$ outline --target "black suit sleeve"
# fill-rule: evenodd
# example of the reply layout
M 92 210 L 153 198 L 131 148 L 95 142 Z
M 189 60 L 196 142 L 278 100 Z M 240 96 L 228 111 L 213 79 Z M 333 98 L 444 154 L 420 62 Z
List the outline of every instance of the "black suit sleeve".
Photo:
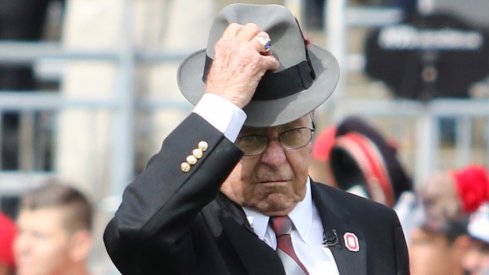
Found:
M 124 191 L 122 203 L 104 232 L 104 241 L 108 252 L 112 260 L 120 271 L 124 274 L 147 274 L 144 270 L 160 270 L 168 272 L 167 274 L 188 274 L 194 262 L 192 243 L 192 225 L 201 209 L 217 196 L 221 184 L 241 158 L 242 152 L 220 132 L 199 116 L 191 113 L 164 141 L 161 151 L 152 157 L 144 171 Z M 187 172 L 181 171 L 181 165 L 202 140 L 209 144 L 201 159 Z

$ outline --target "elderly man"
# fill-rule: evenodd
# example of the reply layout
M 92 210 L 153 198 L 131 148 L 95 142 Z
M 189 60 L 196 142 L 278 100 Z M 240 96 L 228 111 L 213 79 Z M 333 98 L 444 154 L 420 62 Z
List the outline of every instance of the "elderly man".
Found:
M 211 29 L 207 48 L 191 55 L 181 64 L 178 74 L 179 85 L 184 95 L 196 108 L 165 140 L 161 150 L 151 159 L 146 168 L 124 192 L 123 201 L 105 231 L 104 240 L 112 260 L 123 274 L 354 274 L 408 274 L 408 255 L 401 227 L 394 211 L 384 206 L 313 181 L 308 176 L 312 136 L 314 129 L 312 112 L 331 95 L 339 77 L 338 65 L 331 54 L 305 40 L 295 18 L 286 8 L 276 5 L 233 4 L 224 8 L 217 16 Z

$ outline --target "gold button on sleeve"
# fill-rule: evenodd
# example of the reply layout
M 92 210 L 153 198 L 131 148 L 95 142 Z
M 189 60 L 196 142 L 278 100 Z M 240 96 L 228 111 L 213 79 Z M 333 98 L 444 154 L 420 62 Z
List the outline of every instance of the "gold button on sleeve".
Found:
M 185 172 L 189 172 L 191 167 L 191 165 L 190 164 L 186 162 L 182 162 L 181 165 L 181 171 Z
M 192 152 L 193 156 L 198 159 L 200 159 L 203 155 L 203 151 L 200 149 L 194 149 Z
M 198 144 L 198 148 L 202 150 L 202 151 L 206 151 L 208 148 L 208 143 L 204 141 L 200 141 Z
M 197 160 L 198 159 L 194 156 L 192 155 L 188 155 L 190 156 L 187 156 L 186 161 L 191 165 L 192 165 L 196 164 Z

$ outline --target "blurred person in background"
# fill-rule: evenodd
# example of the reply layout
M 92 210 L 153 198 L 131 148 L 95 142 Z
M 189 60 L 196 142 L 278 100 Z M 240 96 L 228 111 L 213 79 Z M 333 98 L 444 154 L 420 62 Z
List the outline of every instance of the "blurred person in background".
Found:
M 412 220 L 417 220 L 420 214 L 418 210 L 412 213 L 412 211 L 417 202 L 416 195 L 413 189 L 412 179 L 400 160 L 398 153 L 397 142 L 384 136 L 380 131 L 365 120 L 355 115 L 351 115 L 344 118 L 336 125 L 322 131 L 318 136 L 313 144 L 312 155 L 318 164 L 312 167 L 312 175 L 321 176 L 326 173 L 331 185 L 354 194 L 367 198 L 393 208 L 401 219 L 404 232 L 409 232 L 413 226 Z M 405 237 L 408 242 L 410 235 L 405 233 Z M 323 172 L 316 172 L 316 170 L 323 170 Z
M 400 218 L 407 237 L 410 256 L 411 271 L 415 274 L 425 275 L 448 274 L 454 275 L 465 274 L 463 259 L 469 250 L 470 239 L 467 230 L 469 216 L 488 200 L 489 184 L 489 179 L 487 171 L 482 165 L 468 165 L 458 170 L 452 169 L 440 171 L 435 171 L 427 177 L 425 181 L 416 188 L 417 201 L 411 212 L 407 211 Z
M 65 274 L 74 275 L 85 275 L 89 274 L 87 263 L 92 245 L 92 238 L 91 234 L 93 209 L 89 200 L 85 195 L 68 183 L 55 179 L 49 179 L 40 186 L 28 191 L 22 195 L 18 219 L 17 218 L 18 234 L 14 244 L 14 249 L 18 275 L 61 275 Z
M 468 248 L 469 242 L 469 238 L 466 233 L 466 222 L 459 220 L 457 221 L 449 221 L 441 228 L 431 228 L 428 224 L 424 224 L 412 230 L 410 234 L 410 242 L 408 246 L 410 258 L 410 267 L 412 275 L 465 275 L 462 263 L 462 259 Z
M 481 206 L 475 213 L 471 215 L 468 226 L 468 232 L 470 239 L 469 247 L 463 258 L 463 266 L 470 275 L 489 275 L 489 202 Z
M 467 216 L 477 210 L 481 205 L 489 200 L 489 176 L 486 168 L 484 166 L 476 165 L 469 165 L 457 170 L 453 169 L 442 171 L 436 171 L 427 177 L 426 181 L 418 187 L 417 193 L 424 208 L 427 217 L 425 218 L 432 228 L 439 228 L 445 225 L 446 221 L 452 220 L 456 221 L 458 220 L 463 221 L 467 219 Z
M 318 136 L 313 146 L 313 158 L 322 163 L 322 167 L 314 168 L 324 170 L 328 176 L 330 184 L 341 189 L 383 204 L 390 207 L 394 207 L 400 196 L 407 191 L 412 191 L 412 182 L 410 177 L 397 156 L 397 149 L 394 144 L 383 136 L 380 131 L 358 116 L 348 116 L 335 126 L 323 130 Z
M 429 223 L 429 227 L 435 230 L 441 230 L 444 225 L 449 221 L 457 221 L 466 222 L 470 214 L 477 210 L 480 205 L 489 200 L 489 176 L 487 170 L 484 166 L 476 164 L 472 164 L 458 169 L 451 169 L 435 171 L 428 175 L 424 181 L 417 185 L 414 193 L 402 197 L 400 201 L 396 204 L 396 209 L 409 244 L 410 233 L 413 229 L 418 227 L 424 222 Z
M 15 270 L 15 264 L 13 252 L 13 244 L 16 233 L 16 227 L 14 221 L 8 216 L 1 212 L 0 213 L 0 275 L 13 275 Z

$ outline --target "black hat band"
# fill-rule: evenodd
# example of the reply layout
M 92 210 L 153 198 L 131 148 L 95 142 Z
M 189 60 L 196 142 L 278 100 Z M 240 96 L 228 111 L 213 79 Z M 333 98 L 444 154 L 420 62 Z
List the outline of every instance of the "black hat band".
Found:
M 276 73 L 268 71 L 265 74 L 258 85 L 255 93 L 252 100 L 273 100 L 289 96 L 297 93 L 309 88 L 316 77 L 316 74 L 307 55 L 307 59 L 295 65 Z M 206 81 L 208 73 L 213 61 L 213 59 L 206 55 L 204 70 L 202 79 L 205 83 Z

